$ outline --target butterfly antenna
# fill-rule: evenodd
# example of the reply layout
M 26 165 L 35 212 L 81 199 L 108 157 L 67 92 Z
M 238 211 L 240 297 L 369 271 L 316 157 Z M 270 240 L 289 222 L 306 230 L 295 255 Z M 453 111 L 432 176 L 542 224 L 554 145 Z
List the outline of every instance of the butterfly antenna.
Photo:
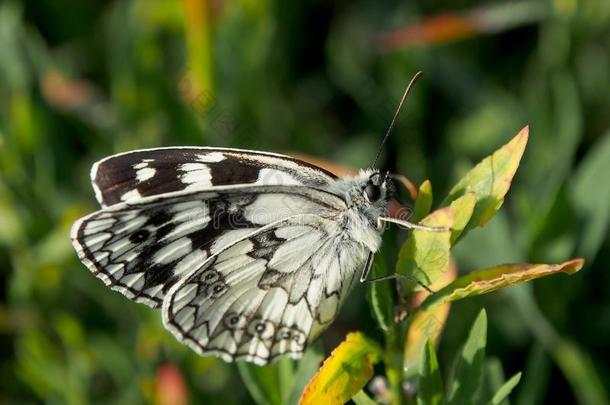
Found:
M 421 76 L 423 72 L 418 71 L 413 77 L 409 83 L 406 87 L 401 100 L 399 104 L 391 122 L 386 132 L 372 165 L 369 167 L 375 167 L 376 164 L 380 156 L 384 146 L 392 131 L 396 123 L 398 117 L 400 113 L 408 95 L 412 87 L 415 83 Z

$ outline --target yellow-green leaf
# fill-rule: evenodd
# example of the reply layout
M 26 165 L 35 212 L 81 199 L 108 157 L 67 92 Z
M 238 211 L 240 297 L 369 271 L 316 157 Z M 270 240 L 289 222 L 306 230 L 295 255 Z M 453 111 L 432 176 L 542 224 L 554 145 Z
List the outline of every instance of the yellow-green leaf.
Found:
M 423 218 L 429 213 L 432 206 L 433 197 L 432 188 L 431 184 L 429 180 L 425 180 L 420 186 L 417 198 L 415 204 L 411 221 L 415 223 L 419 221 Z
M 477 295 L 485 294 L 499 289 L 505 287 L 525 282 L 534 279 L 562 272 L 568 274 L 572 274 L 580 270 L 584 264 L 584 259 L 578 258 L 557 264 L 508 264 L 497 266 L 482 270 L 476 271 L 459 278 L 441 290 L 430 296 L 422 305 L 421 310 L 425 310 L 432 305 L 444 303 Z
M 421 354 L 425 347 L 426 342 L 429 341 L 433 343 L 437 342 L 448 316 L 450 308 L 450 304 L 438 305 L 431 307 L 426 310 L 417 311 L 410 322 L 406 341 L 404 359 L 404 371 L 406 376 L 411 376 L 416 374 L 421 360 Z
M 404 353 L 404 373 L 407 378 L 413 375 L 417 372 L 422 353 L 425 347 L 427 340 L 436 345 L 448 316 L 450 308 L 450 302 L 445 304 L 432 306 L 426 310 L 415 312 L 409 321 Z M 448 271 L 433 284 L 429 286 L 433 291 L 439 290 L 453 281 L 457 275 L 457 269 L 454 261 L 451 261 Z M 424 290 L 414 295 L 413 304 L 417 306 L 430 294 Z
M 210 11 L 205 2 L 198 0 L 183 0 L 184 16 L 184 24 L 188 53 L 188 58 L 192 76 L 194 87 L 188 91 L 193 94 L 188 98 L 210 97 L 214 98 L 213 67 L 212 58 L 213 53 L 212 48 L 211 34 L 212 32 Z
M 343 404 L 363 388 L 366 383 L 373 376 L 373 366 L 381 359 L 381 350 L 376 343 L 371 341 L 360 332 L 348 333 L 346 338 L 331 354 L 325 361 L 322 366 L 306 387 L 299 402 L 302 405 L 326 405 Z
M 451 243 L 453 246 L 468 224 L 474 212 L 477 200 L 475 192 L 468 192 L 450 203 L 450 207 L 453 208 L 454 214 L 454 223 L 451 230 Z
M 451 233 L 449 229 L 453 226 L 454 216 L 451 206 L 434 211 L 419 223 L 423 225 L 435 227 L 446 227 L 447 231 L 413 230 L 409 238 L 402 247 L 400 251 L 396 269 L 396 273 L 412 276 L 425 285 L 430 286 L 445 273 L 449 267 L 450 249 L 450 239 Z M 413 281 L 408 280 L 402 284 L 407 291 L 422 288 Z
M 509 142 L 484 159 L 466 174 L 451 190 L 443 205 L 447 205 L 469 192 L 475 192 L 477 202 L 469 227 L 485 225 L 503 204 L 504 197 L 508 191 L 519 164 L 527 143 L 529 130 L 526 126 Z
M 362 390 L 361 390 L 357 393 L 351 398 L 353 402 L 357 405 L 377 405 L 377 402 L 372 399 Z

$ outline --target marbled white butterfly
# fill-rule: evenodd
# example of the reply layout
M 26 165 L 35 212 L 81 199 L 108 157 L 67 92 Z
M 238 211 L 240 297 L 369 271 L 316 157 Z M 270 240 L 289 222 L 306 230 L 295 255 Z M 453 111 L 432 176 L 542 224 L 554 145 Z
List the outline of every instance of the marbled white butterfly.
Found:
M 338 177 L 321 168 L 287 156 L 246 150 L 200 147 L 171 147 L 135 151 L 114 155 L 94 164 L 91 174 L 93 187 L 101 209 L 79 220 L 72 226 L 71 239 L 81 261 L 110 288 L 137 302 L 161 309 L 164 324 L 178 339 L 201 355 L 214 354 L 228 361 L 239 359 L 263 365 L 281 355 L 299 358 L 309 343 L 334 320 L 341 304 L 356 280 L 366 281 L 374 254 L 381 245 L 382 222 L 393 222 L 409 227 L 419 227 L 386 215 L 386 208 L 396 189 L 391 177 L 375 169 L 362 170 L 353 177 Z M 384 141 L 392 128 L 416 75 L 407 88 Z

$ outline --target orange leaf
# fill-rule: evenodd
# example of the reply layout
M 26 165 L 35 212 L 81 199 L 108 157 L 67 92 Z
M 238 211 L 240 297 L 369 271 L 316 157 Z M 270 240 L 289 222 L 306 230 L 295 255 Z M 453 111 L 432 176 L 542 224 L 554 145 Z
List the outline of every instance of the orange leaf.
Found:
M 469 16 L 463 16 L 451 14 L 441 14 L 429 18 L 419 23 L 405 27 L 401 29 L 381 35 L 377 41 L 381 48 L 390 49 L 417 44 L 440 43 L 464 38 L 476 34 L 478 31 L 477 21 Z
M 444 303 L 477 295 L 480 295 L 495 291 L 501 288 L 522 283 L 534 279 L 562 272 L 568 274 L 572 274 L 580 270 L 584 264 L 584 259 L 578 258 L 557 264 L 505 264 L 474 272 L 459 278 L 441 290 L 430 296 L 419 309 L 424 310 L 433 305 Z
M 156 403 L 159 405 L 186 405 L 188 402 L 186 386 L 182 375 L 179 369 L 174 365 L 170 363 L 166 363 L 159 367 L 157 373 L 157 388 Z

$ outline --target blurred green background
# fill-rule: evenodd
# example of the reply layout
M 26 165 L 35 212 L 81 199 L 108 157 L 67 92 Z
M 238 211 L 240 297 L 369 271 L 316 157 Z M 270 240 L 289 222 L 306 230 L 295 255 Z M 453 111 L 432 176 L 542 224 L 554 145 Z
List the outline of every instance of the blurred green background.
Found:
M 471 0 L 315 2 L 162 0 L 79 1 L 59 0 L 8 1 L 0 2 L 0 403 L 131 403 L 177 401 L 235 404 L 252 401 L 234 366 L 196 355 L 164 331 L 159 314 L 109 290 L 78 261 L 69 241 L 69 227 L 76 218 L 97 208 L 87 174 L 92 163 L 107 155 L 136 148 L 177 145 L 207 145 L 302 153 L 357 167 L 369 165 L 406 83 L 417 70 L 424 70 L 382 158 L 384 167 L 418 182 L 430 178 L 439 202 L 452 184 L 474 164 L 530 124 L 530 143 L 502 212 L 485 228 L 471 233 L 455 250 L 460 273 L 502 262 L 557 262 L 578 256 L 586 257 L 587 267 L 573 277 L 557 276 L 455 304 L 439 346 L 440 364 L 445 373 L 481 305 L 487 308 L 490 320 L 488 355 L 499 358 L 507 375 L 525 371 L 511 402 L 521 404 L 569 402 L 596 404 L 607 402 L 610 382 L 610 239 L 607 232 L 610 219 L 610 0 L 480 1 Z M 349 330 L 361 329 L 377 339 L 382 336 L 372 320 L 363 288 L 358 289 L 322 341 L 327 352 Z M 391 232 L 382 252 L 389 260 L 395 255 L 401 236 Z

